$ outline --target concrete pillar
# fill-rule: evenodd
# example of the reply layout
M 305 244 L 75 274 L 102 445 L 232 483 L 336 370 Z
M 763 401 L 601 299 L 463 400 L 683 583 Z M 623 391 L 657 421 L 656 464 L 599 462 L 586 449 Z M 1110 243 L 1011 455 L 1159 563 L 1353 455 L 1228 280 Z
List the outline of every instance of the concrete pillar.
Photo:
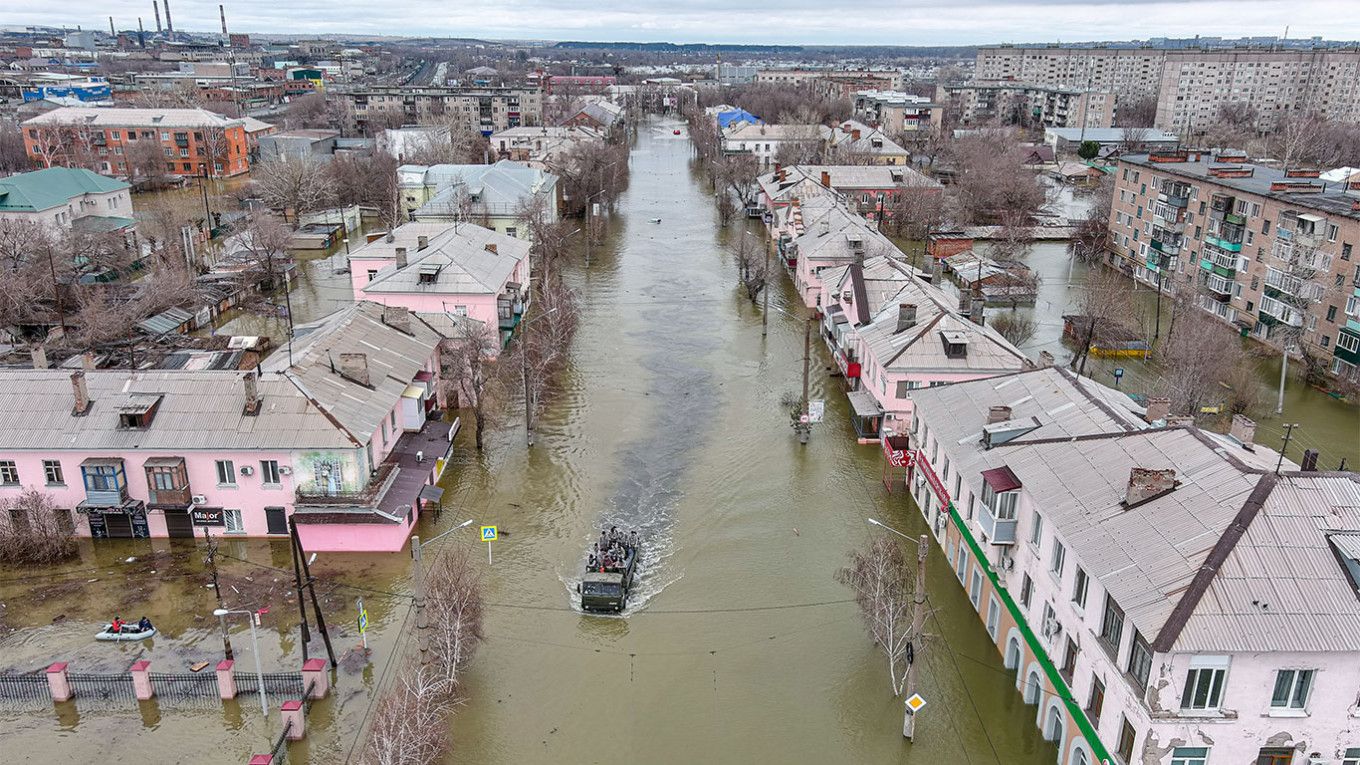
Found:
M 273 759 L 272 755 L 264 754 L 259 754 L 257 755 L 252 755 L 248 762 L 248 765 L 273 765 Z
M 140 660 L 133 663 L 130 669 L 132 675 L 135 695 L 139 701 L 151 700 L 154 696 L 154 689 L 149 674 L 150 660 Z
M 303 739 L 305 735 L 305 715 L 303 711 L 303 703 L 299 700 L 287 700 L 281 706 L 281 713 L 282 721 L 288 728 L 287 739 L 294 741 Z
M 219 691 L 219 695 L 221 699 L 234 699 L 237 694 L 237 689 L 234 674 L 234 660 L 224 660 L 219 662 L 216 668 L 216 674 Z
M 63 702 L 71 700 L 73 695 L 68 676 L 68 662 L 55 662 L 48 667 L 46 674 L 51 695 L 54 702 Z
M 325 669 L 326 661 L 320 658 L 313 658 L 304 662 L 301 674 L 304 690 L 310 687 L 312 693 L 306 698 L 315 699 L 325 698 L 328 694 L 329 688 L 329 676 Z

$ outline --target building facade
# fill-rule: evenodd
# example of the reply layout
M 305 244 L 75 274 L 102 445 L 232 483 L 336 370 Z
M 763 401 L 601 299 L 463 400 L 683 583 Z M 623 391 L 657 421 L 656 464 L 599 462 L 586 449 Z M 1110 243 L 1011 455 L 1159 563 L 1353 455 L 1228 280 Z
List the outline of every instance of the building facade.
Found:
M 1119 159 L 1110 222 L 1112 263 L 1139 281 L 1167 291 L 1192 290 L 1196 305 L 1261 341 L 1320 359 L 1333 374 L 1354 380 L 1360 357 L 1360 270 L 1354 250 L 1360 243 L 1360 189 L 1347 187 L 1353 184 L 1323 182 L 1316 171 L 1280 169 L 1247 163 L 1245 157 L 1181 151 L 1126 156 Z
M 963 84 L 937 86 L 935 100 L 954 112 L 961 126 L 983 125 L 993 121 L 1047 128 L 1109 128 L 1113 123 L 1117 97 L 1112 92 L 1020 83 L 993 83 L 977 81 Z
M 22 125 L 25 148 L 30 158 L 45 167 L 60 166 L 83 167 L 107 175 L 126 176 L 133 172 L 130 154 L 139 141 L 152 141 L 161 147 L 167 173 L 182 175 L 206 175 L 212 177 L 232 177 L 249 171 L 249 144 L 245 122 L 201 109 L 143 109 L 64 107 L 27 120 Z
M 362 132 L 370 132 L 376 127 L 384 128 L 420 124 L 444 124 L 487 135 L 509 128 L 542 124 L 542 97 L 539 88 L 491 87 L 457 88 L 433 87 L 393 87 L 360 88 L 348 93 L 335 95 L 351 104 L 356 128 Z
M 22 220 L 40 224 L 56 232 L 79 230 L 106 231 L 130 229 L 135 226 L 129 184 L 84 169 L 53 167 L 47 169 L 13 175 L 0 180 L 0 220 Z
M 943 107 L 926 97 L 895 91 L 863 90 L 854 95 L 855 116 L 891 136 L 925 134 L 941 126 L 943 118 Z

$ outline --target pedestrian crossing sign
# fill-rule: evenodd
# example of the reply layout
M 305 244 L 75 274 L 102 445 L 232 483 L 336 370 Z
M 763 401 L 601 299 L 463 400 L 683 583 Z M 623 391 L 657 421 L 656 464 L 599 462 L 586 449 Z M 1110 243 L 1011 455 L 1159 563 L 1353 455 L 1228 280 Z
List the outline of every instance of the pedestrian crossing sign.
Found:
M 918 693 L 909 697 L 905 702 L 907 707 L 914 713 L 919 712 L 927 703 L 923 697 Z
M 491 526 L 481 526 L 480 528 L 482 541 L 491 542 L 496 541 L 498 537 L 498 527 L 493 525 Z

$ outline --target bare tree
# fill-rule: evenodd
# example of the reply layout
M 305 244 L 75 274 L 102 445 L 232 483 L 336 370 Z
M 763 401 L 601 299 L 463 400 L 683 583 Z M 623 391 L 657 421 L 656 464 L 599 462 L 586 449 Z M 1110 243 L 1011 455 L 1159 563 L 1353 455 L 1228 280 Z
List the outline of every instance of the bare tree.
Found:
M 238 247 L 230 255 L 244 260 L 244 269 L 238 272 L 242 284 L 258 290 L 261 296 L 280 288 L 286 288 L 284 273 L 293 261 L 288 251 L 292 238 L 292 230 L 278 218 L 268 213 L 258 212 L 249 216 L 238 226 L 234 239 Z
M 1222 401 L 1224 389 L 1221 384 L 1232 370 L 1246 363 L 1244 351 L 1236 334 L 1208 313 L 1195 305 L 1193 290 L 1180 290 L 1173 302 L 1171 320 L 1168 330 L 1157 346 L 1154 359 L 1160 370 L 1155 386 L 1156 393 L 1171 400 L 1172 411 L 1199 417 L 1203 407 Z
M 753 237 L 747 236 L 744 231 L 737 239 L 733 253 L 737 266 L 739 282 L 744 289 L 749 300 L 754 304 L 768 284 L 768 277 L 766 265 L 768 258 L 762 248 L 753 246 L 750 241 Z
M 1128 281 L 1124 276 L 1112 268 L 1094 264 L 1089 269 L 1081 297 L 1078 303 L 1079 314 L 1073 318 L 1078 335 L 1076 351 L 1070 363 L 1070 368 L 1077 371 L 1079 375 L 1084 374 L 1086 362 L 1092 345 L 1101 331 L 1109 327 L 1123 327 L 1123 320 L 1131 314 L 1131 302 Z
M 445 757 L 450 744 L 446 723 L 449 710 L 449 694 L 446 686 L 432 668 L 409 664 L 398 674 L 393 688 L 384 695 L 377 707 L 364 754 L 364 761 L 370 765 L 433 765 Z
M 564 285 L 559 277 L 547 282 L 540 282 L 536 303 L 539 310 L 524 322 L 521 336 L 512 356 L 505 365 L 508 378 L 518 359 L 527 412 L 528 441 L 532 445 L 534 424 L 546 405 L 560 389 L 561 376 L 568 363 L 572 341 L 578 328 L 580 315 L 579 301 L 575 292 Z
M 1098 186 L 1091 191 L 1094 196 L 1094 202 L 1087 212 L 1086 216 L 1077 222 L 1072 238 L 1068 241 L 1068 251 L 1070 256 L 1088 263 L 1102 262 L 1110 244 L 1110 221 L 1114 186 L 1113 179 L 1109 176 L 1103 176 Z
M 483 639 L 482 624 L 483 614 L 482 577 L 464 549 L 447 550 L 437 558 L 427 575 L 426 613 L 429 638 L 430 663 L 438 679 L 451 688 L 457 688 L 462 672 Z
M 1028 342 L 1034 337 L 1037 327 L 1032 316 L 1022 315 L 1013 310 L 1010 312 L 997 314 L 989 317 L 990 325 L 1007 340 L 1016 346 L 1021 346 Z
M 27 171 L 32 168 L 32 162 L 25 148 L 21 130 L 17 125 L 11 122 L 0 124 L 0 172 L 8 174 Z
M 167 164 L 164 150 L 158 141 L 149 139 L 141 139 L 126 146 L 124 158 L 129 182 L 137 190 L 162 186 L 168 175 Z
M 56 563 L 74 556 L 77 551 L 70 511 L 59 507 L 51 496 L 34 488 L 26 488 L 19 494 L 0 501 L 0 562 L 12 564 L 41 565 Z
M 1248 143 L 1257 136 L 1257 125 L 1260 117 L 1259 110 L 1248 101 L 1233 101 L 1222 104 L 1219 108 L 1217 118 L 1204 132 L 1205 140 L 1208 145 L 1216 147 L 1228 147 L 1247 148 Z
M 1116 108 L 1115 125 L 1119 127 L 1151 127 L 1155 125 L 1158 105 L 1156 94 L 1149 95 L 1137 96 L 1119 100 Z
M 372 156 L 358 157 L 336 156 L 325 167 L 329 187 L 334 193 L 333 203 L 341 207 L 359 205 L 375 208 L 382 227 L 390 231 L 403 222 L 405 218 L 400 199 L 397 175 L 397 160 L 384 153 L 376 153 Z
M 270 207 L 281 211 L 286 221 L 289 210 L 293 212 L 293 225 L 297 225 L 301 217 L 310 212 L 326 208 L 334 198 L 333 188 L 324 164 L 311 156 L 286 160 L 270 160 L 257 164 L 252 173 L 256 189 L 260 196 Z
M 1012 131 L 990 130 L 966 136 L 955 141 L 950 148 L 950 155 L 956 166 L 956 181 L 949 187 L 953 218 L 964 224 L 995 224 L 1028 222 L 1046 201 L 1046 195 L 1033 172 L 1023 167 L 1025 151 Z
M 484 437 L 495 417 L 499 391 L 492 361 L 501 349 L 498 331 L 480 322 L 462 318 L 455 337 L 445 340 L 442 354 L 442 383 L 445 387 L 446 399 L 454 399 L 460 408 L 472 409 L 475 427 L 475 444 L 479 451 L 484 448 Z
M 866 550 L 853 552 L 850 557 L 850 565 L 835 572 L 837 581 L 851 588 L 871 639 L 887 658 L 891 689 L 894 696 L 900 696 L 904 690 L 912 641 L 918 637 L 912 633 L 912 592 L 908 582 L 908 567 L 900 546 L 892 541 L 878 536 Z

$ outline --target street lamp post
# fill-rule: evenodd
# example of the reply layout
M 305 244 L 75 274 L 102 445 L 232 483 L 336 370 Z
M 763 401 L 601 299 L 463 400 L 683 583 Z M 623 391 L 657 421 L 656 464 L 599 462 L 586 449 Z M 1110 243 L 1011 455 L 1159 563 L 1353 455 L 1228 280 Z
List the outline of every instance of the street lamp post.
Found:
M 257 689 L 263 715 L 267 718 L 268 712 L 262 670 L 258 646 L 257 634 L 255 624 L 256 612 L 244 610 L 231 610 L 223 608 L 213 610 L 213 615 L 222 618 L 232 614 L 244 614 L 248 616 L 257 678 Z

